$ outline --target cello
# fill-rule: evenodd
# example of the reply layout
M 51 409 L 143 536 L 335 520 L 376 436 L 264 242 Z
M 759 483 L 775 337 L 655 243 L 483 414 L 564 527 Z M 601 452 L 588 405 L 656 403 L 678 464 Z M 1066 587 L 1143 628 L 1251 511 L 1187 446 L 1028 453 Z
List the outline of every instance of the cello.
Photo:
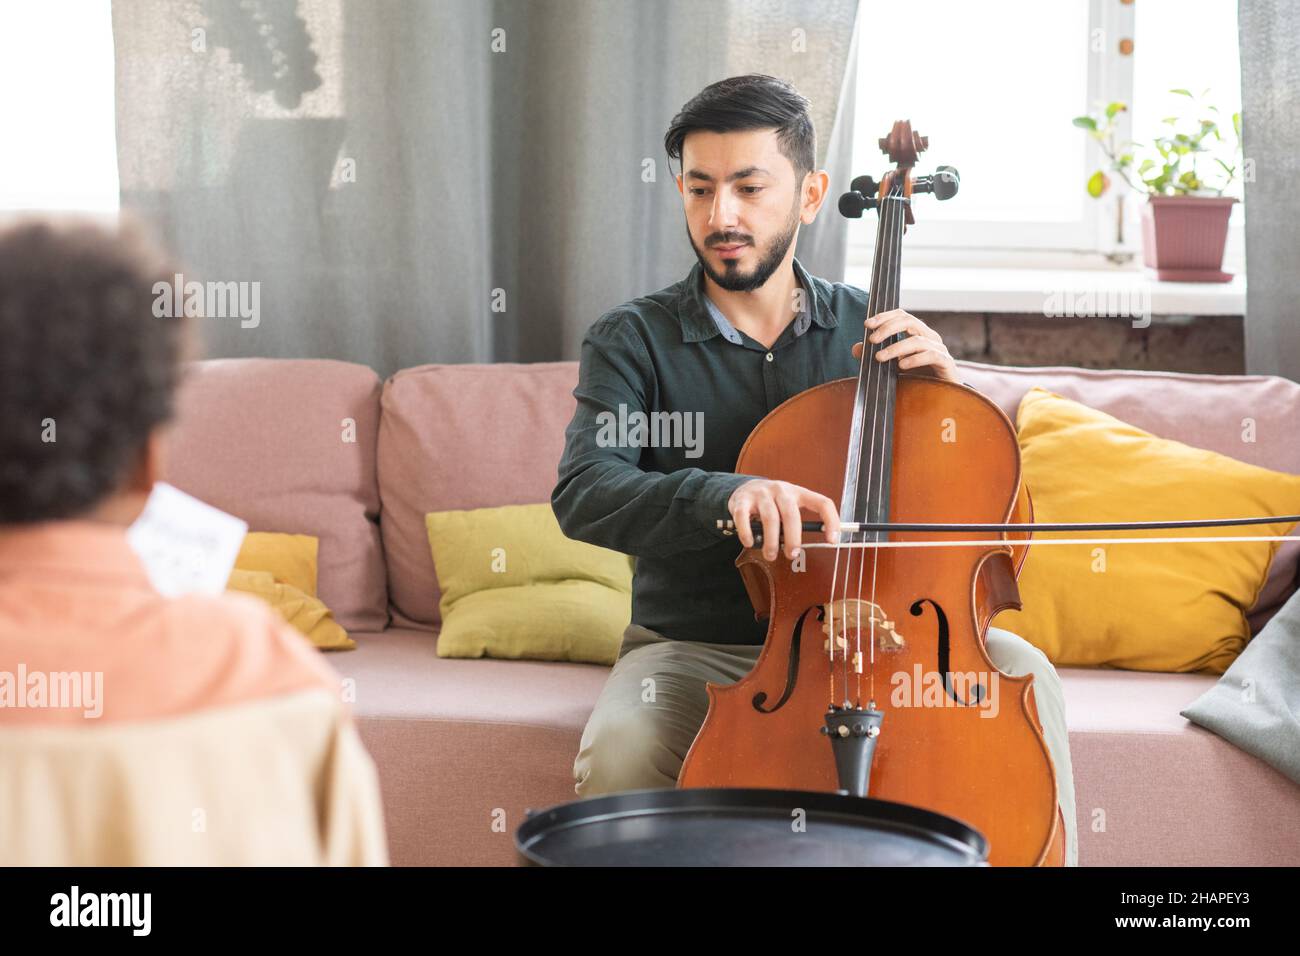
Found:
M 995 404 L 971 388 L 875 360 L 899 335 L 874 344 L 865 337 L 859 375 L 814 386 L 779 405 L 755 427 L 740 452 L 735 471 L 798 484 L 840 502 L 840 543 L 806 547 L 794 562 L 764 559 L 758 544 L 743 551 L 736 562 L 757 619 L 768 618 L 767 640 L 751 672 L 734 685 L 708 685 L 709 710 L 679 774 L 678 787 L 777 788 L 850 793 L 916 806 L 967 822 L 988 837 L 992 865 L 1063 865 L 1065 830 L 1058 804 L 1056 773 L 1034 702 L 1033 676 L 1010 676 L 998 670 L 987 655 L 983 637 L 994 614 L 1021 606 L 1016 580 L 1026 554 L 1032 511 L 1014 426 Z M 840 200 L 840 213 L 852 217 L 874 207 L 880 216 L 869 293 L 869 316 L 898 307 L 902 240 L 915 194 L 952 198 L 960 181 L 952 167 L 939 167 L 933 176 L 913 176 L 913 167 L 929 142 L 901 120 L 879 144 L 895 166 L 879 182 L 859 176 Z M 916 539 L 916 531 L 856 530 L 857 526 L 910 523 L 1002 528 L 997 537 L 972 547 L 878 547 Z M 924 535 L 931 540 L 969 541 L 972 531 L 952 530 Z

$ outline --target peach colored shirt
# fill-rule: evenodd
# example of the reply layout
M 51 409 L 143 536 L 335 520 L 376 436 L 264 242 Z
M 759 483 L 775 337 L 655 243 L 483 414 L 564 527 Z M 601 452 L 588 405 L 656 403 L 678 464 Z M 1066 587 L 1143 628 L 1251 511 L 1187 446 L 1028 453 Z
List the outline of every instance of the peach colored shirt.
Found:
M 310 644 L 258 599 L 245 595 L 167 599 L 154 591 L 122 528 L 80 520 L 0 529 L 0 865 L 89 866 L 182 865 L 384 865 L 387 853 L 377 773 L 341 697 L 339 679 Z M 28 681 L 61 682 L 84 675 L 98 683 L 93 709 L 85 697 L 74 702 L 66 685 L 43 701 L 31 696 Z
M 121 526 L 81 521 L 62 521 L 0 529 L 0 670 L 15 674 L 20 663 L 28 674 L 75 671 L 103 675 L 103 724 L 175 716 L 316 687 L 338 693 L 339 679 L 310 643 L 261 601 L 246 594 L 165 598 L 153 589 Z M 78 723 L 86 719 L 81 709 L 0 707 L 0 725 Z

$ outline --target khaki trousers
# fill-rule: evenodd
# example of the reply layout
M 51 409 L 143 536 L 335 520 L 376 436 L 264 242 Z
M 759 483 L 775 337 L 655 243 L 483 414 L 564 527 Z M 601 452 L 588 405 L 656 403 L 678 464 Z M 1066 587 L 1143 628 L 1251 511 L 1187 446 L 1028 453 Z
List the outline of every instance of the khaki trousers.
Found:
M 686 755 L 708 712 L 706 683 L 731 684 L 746 675 L 756 662 L 762 646 L 718 644 L 672 640 L 634 623 L 625 630 L 619 656 L 586 725 L 574 766 L 575 792 L 582 797 L 628 790 L 674 787 Z M 1077 866 L 1077 832 L 1073 783 L 1062 689 L 1056 670 L 1041 651 L 1010 631 L 989 627 L 985 644 L 990 660 L 1003 672 L 1013 677 L 1033 673 L 1035 697 L 1047 744 L 1057 770 L 1059 803 L 1066 823 L 1066 865 Z

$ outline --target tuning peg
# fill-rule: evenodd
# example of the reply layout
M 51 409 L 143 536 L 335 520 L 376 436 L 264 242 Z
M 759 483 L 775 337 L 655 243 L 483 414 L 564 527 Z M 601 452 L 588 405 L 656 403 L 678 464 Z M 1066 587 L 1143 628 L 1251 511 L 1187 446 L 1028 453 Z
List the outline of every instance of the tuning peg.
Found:
M 861 218 L 866 209 L 876 208 L 878 201 L 874 196 L 868 197 L 857 191 L 850 191 L 841 195 L 838 204 L 838 208 L 841 215 L 847 218 Z
M 933 187 L 935 197 L 941 201 L 949 199 L 957 194 L 960 184 L 960 177 L 958 171 L 952 166 L 942 165 L 937 167 L 933 177 L 934 182 Z
M 862 175 L 853 179 L 850 186 L 851 191 L 860 193 L 864 196 L 874 196 L 878 191 L 878 185 L 874 179 L 869 175 Z
M 951 166 L 937 166 L 934 174 L 930 176 L 918 177 L 913 181 L 913 193 L 932 193 L 939 200 L 948 200 L 957 194 L 960 183 L 960 177 L 957 170 Z

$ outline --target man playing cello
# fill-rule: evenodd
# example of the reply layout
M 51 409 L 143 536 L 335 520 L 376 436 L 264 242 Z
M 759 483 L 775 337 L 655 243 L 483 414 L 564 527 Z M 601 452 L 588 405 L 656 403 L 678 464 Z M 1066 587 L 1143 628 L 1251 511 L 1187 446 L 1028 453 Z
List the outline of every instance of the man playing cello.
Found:
M 664 140 L 668 155 L 682 164 L 676 180 L 697 262 L 686 279 L 610 310 L 592 325 L 582 343 L 577 403 L 552 497 L 553 510 L 567 536 L 636 556 L 631 617 L 615 665 L 586 725 L 573 771 L 578 796 L 674 785 L 709 708 L 706 683 L 731 684 L 752 670 L 766 637 L 735 566 L 738 542 L 715 527 L 717 517 L 730 513 L 743 547 L 754 546 L 750 520 L 762 520 L 764 558 L 795 560 L 802 545 L 801 508 L 820 515 L 828 544 L 838 541 L 839 516 L 834 501 L 805 487 L 732 471 L 745 439 L 764 416 L 791 397 L 826 381 L 858 376 L 867 292 L 811 276 L 794 256 L 800 224 L 813 223 L 828 193 L 829 176 L 815 167 L 816 141 L 806 99 L 785 81 L 750 74 L 713 83 L 690 100 L 673 120 Z M 1060 680 L 1045 654 L 1013 633 L 989 626 L 985 635 L 988 658 L 1006 675 L 1033 674 L 1038 714 L 1057 774 L 1059 804 L 1066 824 L 1066 865 L 1076 864 L 1074 793 Z M 867 319 L 871 342 L 907 336 L 877 352 L 876 359 L 959 383 L 956 367 L 939 334 L 913 315 L 896 308 Z M 616 448 L 604 439 L 602 420 L 634 413 L 703 414 L 707 440 L 687 448 L 627 443 Z

